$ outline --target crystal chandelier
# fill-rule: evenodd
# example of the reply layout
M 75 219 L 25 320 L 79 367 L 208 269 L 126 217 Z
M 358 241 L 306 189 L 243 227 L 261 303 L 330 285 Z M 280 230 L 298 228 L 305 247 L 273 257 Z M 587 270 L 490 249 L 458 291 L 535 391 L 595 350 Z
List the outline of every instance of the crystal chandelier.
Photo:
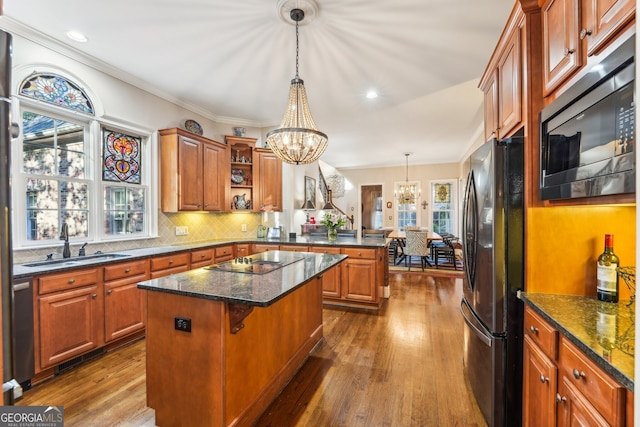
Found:
M 400 186 L 399 191 L 394 191 L 395 198 L 397 199 L 399 204 L 415 204 L 420 198 L 420 192 L 418 189 L 418 193 L 416 196 L 416 186 L 409 184 L 408 179 L 408 158 L 411 153 L 404 153 L 406 160 L 406 171 L 405 184 Z
M 299 22 L 303 20 L 305 15 L 303 10 L 295 8 L 291 10 L 290 17 L 296 24 L 296 73 L 294 78 L 291 82 L 288 105 L 280 127 L 267 133 L 266 142 L 279 159 L 287 163 L 294 164 L 307 164 L 318 160 L 325 150 L 328 143 L 327 135 L 322 132 L 318 131 L 310 112 L 303 80 L 298 76 L 299 58 Z

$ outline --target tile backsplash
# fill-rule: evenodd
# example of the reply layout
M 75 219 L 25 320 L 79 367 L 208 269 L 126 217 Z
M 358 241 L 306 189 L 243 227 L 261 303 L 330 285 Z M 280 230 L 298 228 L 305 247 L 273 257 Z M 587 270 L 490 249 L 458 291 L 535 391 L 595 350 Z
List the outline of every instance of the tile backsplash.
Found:
M 168 213 L 158 212 L 158 238 L 153 238 L 88 244 L 86 248 L 87 255 L 100 251 L 105 252 L 113 252 L 151 247 L 193 243 L 203 241 L 210 241 L 218 239 L 233 239 L 256 238 L 258 225 L 273 226 L 280 225 L 283 213 Z M 47 254 L 54 253 L 54 258 L 61 258 L 63 242 L 54 241 L 50 247 L 44 248 L 22 250 L 13 250 L 13 263 L 17 264 L 46 259 Z M 80 247 L 84 242 L 80 241 L 76 242 L 71 241 L 71 256 L 76 256 Z M 188 235 L 176 235 L 176 227 L 187 227 Z M 243 225 L 246 225 L 246 231 L 242 231 Z

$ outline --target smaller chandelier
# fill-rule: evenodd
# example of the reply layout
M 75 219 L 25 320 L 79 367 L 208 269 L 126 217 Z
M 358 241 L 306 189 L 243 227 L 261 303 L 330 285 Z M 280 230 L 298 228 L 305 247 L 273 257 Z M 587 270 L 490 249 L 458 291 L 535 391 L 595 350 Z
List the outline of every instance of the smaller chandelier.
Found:
M 303 80 L 298 76 L 299 28 L 299 22 L 304 19 L 304 11 L 300 9 L 292 9 L 290 13 L 291 19 L 296 22 L 296 73 L 295 78 L 291 80 L 288 105 L 280 127 L 267 133 L 266 142 L 276 156 L 286 163 L 295 164 L 307 164 L 318 160 L 325 150 L 328 144 L 327 135 L 322 132 L 318 131 L 310 112 Z
M 420 198 L 420 189 L 416 195 L 416 185 L 409 184 L 408 179 L 408 158 L 411 153 L 404 153 L 406 160 L 406 170 L 405 185 L 401 185 L 398 191 L 394 191 L 394 195 L 397 200 L 399 204 L 415 204 Z

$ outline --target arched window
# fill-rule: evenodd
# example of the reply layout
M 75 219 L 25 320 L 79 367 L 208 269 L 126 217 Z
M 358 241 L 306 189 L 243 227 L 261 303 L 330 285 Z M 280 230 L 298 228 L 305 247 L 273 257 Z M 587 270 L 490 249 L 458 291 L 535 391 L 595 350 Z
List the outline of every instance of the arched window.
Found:
M 19 93 L 24 96 L 49 103 L 57 106 L 84 113 L 94 115 L 94 108 L 87 94 L 76 84 L 63 77 L 52 74 L 34 73 L 23 81 L 20 86 Z
M 19 110 L 14 112 L 22 131 L 14 153 L 13 167 L 16 172 L 13 189 L 14 212 L 25 211 L 26 215 L 14 214 L 14 246 L 21 247 L 50 245 L 59 238 L 62 223 L 69 225 L 69 239 L 80 243 L 129 238 L 147 237 L 150 233 L 149 226 L 148 174 L 144 175 L 143 155 L 148 137 L 116 123 L 102 123 L 95 116 L 94 103 L 80 85 L 64 77 L 51 73 L 31 73 L 19 86 Z

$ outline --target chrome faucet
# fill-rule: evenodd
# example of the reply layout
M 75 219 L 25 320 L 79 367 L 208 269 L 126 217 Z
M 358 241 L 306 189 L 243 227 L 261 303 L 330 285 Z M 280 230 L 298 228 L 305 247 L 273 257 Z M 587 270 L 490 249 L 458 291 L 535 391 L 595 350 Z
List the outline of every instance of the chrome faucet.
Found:
M 69 234 L 68 225 L 67 223 L 63 223 L 59 239 L 65 241 L 64 245 L 63 254 L 63 258 L 70 258 L 71 254 L 69 244 Z

